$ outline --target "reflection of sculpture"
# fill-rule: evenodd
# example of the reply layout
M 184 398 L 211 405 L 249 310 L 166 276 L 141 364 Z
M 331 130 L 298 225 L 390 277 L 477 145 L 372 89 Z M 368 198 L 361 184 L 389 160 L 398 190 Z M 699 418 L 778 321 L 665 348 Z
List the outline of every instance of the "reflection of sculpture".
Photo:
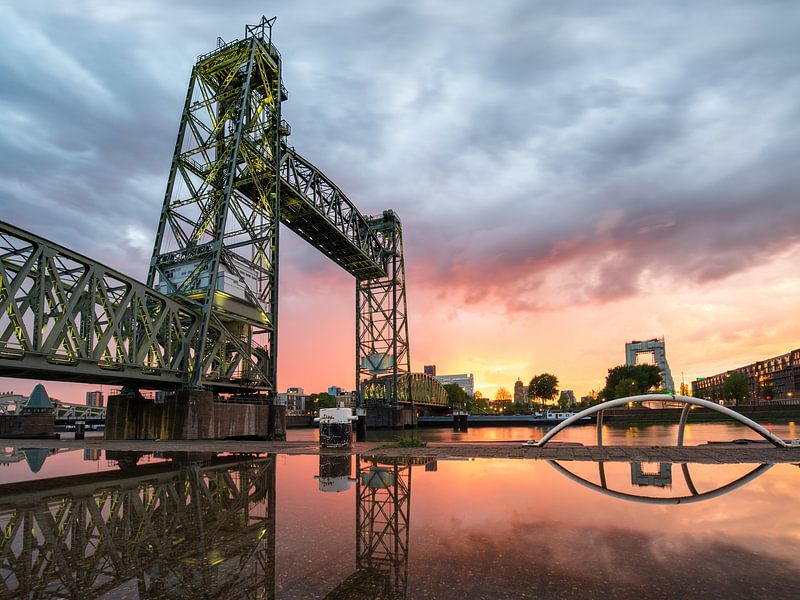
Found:
M 687 486 L 690 492 L 691 496 L 663 497 L 642 496 L 610 489 L 607 484 L 605 472 L 605 466 L 603 462 L 598 462 L 600 483 L 597 484 L 577 475 L 555 460 L 546 461 L 558 471 L 576 483 L 593 490 L 615 498 L 643 503 L 656 504 L 684 504 L 708 500 L 718 497 L 741 487 L 761 475 L 774 465 L 768 464 L 761 464 L 746 474 L 727 484 L 710 491 L 699 493 L 692 480 L 687 463 L 681 464 L 682 472 Z
M 34 492 L 28 492 L 29 483 L 0 485 L 0 574 L 0 596 L 75 598 L 128 595 L 141 598 L 270 598 L 274 596 L 275 508 L 275 472 L 273 457 L 243 460 L 221 458 L 192 464 L 152 463 L 123 472 L 105 472 L 61 478 L 49 489 L 44 479 Z
M 657 471 L 650 470 L 647 466 L 650 463 L 633 462 L 631 465 L 631 484 L 643 487 L 650 486 L 663 487 L 670 487 L 672 483 L 672 463 L 656 463 L 658 467 Z

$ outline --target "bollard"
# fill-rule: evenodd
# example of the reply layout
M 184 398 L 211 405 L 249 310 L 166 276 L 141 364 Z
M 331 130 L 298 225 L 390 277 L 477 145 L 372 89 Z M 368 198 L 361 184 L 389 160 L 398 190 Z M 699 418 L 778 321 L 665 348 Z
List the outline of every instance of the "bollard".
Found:
M 352 415 L 352 410 L 349 408 L 340 407 L 338 408 L 328 408 L 320 409 L 318 417 L 314 418 L 315 422 L 319 422 L 320 430 L 320 446 L 324 448 L 343 448 L 352 446 L 352 424 L 358 417 Z
M 468 429 L 468 412 L 459 410 L 453 410 L 453 431 L 459 431 L 466 432 Z
M 356 441 L 361 442 L 366 441 L 367 425 L 367 421 L 366 408 L 357 408 L 356 411 L 357 420 L 356 423 Z
M 85 422 L 81 421 L 75 421 L 75 433 L 74 440 L 83 440 L 85 435 Z

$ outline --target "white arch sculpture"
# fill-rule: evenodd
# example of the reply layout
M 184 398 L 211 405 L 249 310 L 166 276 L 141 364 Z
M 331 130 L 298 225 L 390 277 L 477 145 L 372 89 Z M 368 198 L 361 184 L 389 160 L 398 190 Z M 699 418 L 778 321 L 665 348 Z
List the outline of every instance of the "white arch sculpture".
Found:
M 598 445 L 602 445 L 602 414 L 604 410 L 624 406 L 631 402 L 639 404 L 646 401 L 659 401 L 680 402 L 684 404 L 678 434 L 678 447 L 683 445 L 683 432 L 688 416 L 688 409 L 690 405 L 700 406 L 723 414 L 748 427 L 779 448 L 793 447 L 794 443 L 789 444 L 754 421 L 735 411 L 708 400 L 678 395 L 664 394 L 652 394 L 648 395 L 639 395 L 607 401 L 584 410 L 563 421 L 546 433 L 544 437 L 534 445 L 540 448 L 561 431 L 574 423 L 599 412 L 597 420 Z

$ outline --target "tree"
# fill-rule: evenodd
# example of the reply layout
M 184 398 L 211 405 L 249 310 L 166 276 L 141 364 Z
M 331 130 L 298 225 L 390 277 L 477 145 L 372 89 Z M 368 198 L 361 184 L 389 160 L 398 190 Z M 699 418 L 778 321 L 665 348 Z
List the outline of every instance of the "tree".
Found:
M 319 409 L 326 408 L 336 408 L 336 398 L 325 392 L 321 393 L 314 393 L 309 396 L 309 402 L 311 411 L 315 414 L 319 412 Z
M 495 395 L 495 400 L 500 401 L 511 400 L 511 395 L 507 389 L 503 387 L 499 387 Z
M 547 373 L 534 376 L 529 382 L 528 391 L 529 398 L 533 399 L 537 399 L 541 401 L 543 406 L 546 400 L 552 401 L 558 394 L 558 378 L 554 375 Z
M 769 382 L 760 385 L 760 397 L 761 397 L 767 400 L 771 400 L 774 396 L 774 390 L 772 384 Z
M 645 393 L 661 385 L 662 381 L 661 371 L 657 365 L 620 365 L 608 370 L 605 387 L 599 394 L 599 398 L 603 401 L 614 399 L 617 386 L 623 379 L 632 379 L 635 383 L 638 391 L 635 393 Z
M 614 398 L 623 398 L 631 396 L 639 395 L 641 391 L 638 386 L 637 382 L 632 378 L 623 378 L 617 384 L 614 389 Z
M 562 391 L 558 399 L 558 405 L 561 410 L 565 410 L 570 407 L 571 401 L 570 397 L 566 392 Z
M 725 380 L 722 387 L 722 395 L 724 400 L 730 401 L 736 403 L 747 400 L 749 395 L 749 381 L 747 376 L 743 372 L 735 371 L 729 374 Z
M 445 384 L 444 387 L 448 396 L 448 400 L 451 407 L 466 407 L 468 401 L 468 397 L 464 389 L 456 383 Z

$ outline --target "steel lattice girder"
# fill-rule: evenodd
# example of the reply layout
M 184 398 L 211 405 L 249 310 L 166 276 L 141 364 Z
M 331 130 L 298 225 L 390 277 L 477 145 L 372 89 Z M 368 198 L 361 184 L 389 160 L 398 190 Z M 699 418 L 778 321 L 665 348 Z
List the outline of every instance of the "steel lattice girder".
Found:
M 6 223 L 0 221 L 0 376 L 46 379 L 173 389 L 187 383 L 198 347 L 199 321 L 196 307 L 186 301 L 169 297 L 93 260 Z M 207 334 L 209 341 L 203 363 L 204 384 L 222 390 L 250 390 L 253 382 L 242 379 L 243 365 L 249 365 L 249 373 L 256 369 L 259 356 L 235 331 L 215 320 Z
M 389 255 L 388 273 L 385 277 L 356 280 L 356 323 L 358 386 L 361 391 L 363 378 L 382 375 L 391 379 L 391 383 L 386 389 L 391 393 L 384 402 L 394 406 L 398 404 L 398 391 L 399 377 L 410 372 L 410 355 L 409 350 L 404 260 L 401 222 L 392 210 L 386 210 L 382 215 L 368 218 L 370 226 Z
M 196 300 L 200 315 L 200 333 L 190 382 L 196 386 L 208 379 L 209 359 L 207 332 L 216 323 L 232 331 L 251 354 L 256 351 L 263 360 L 242 364 L 241 379 L 258 389 L 274 390 L 277 316 L 278 220 L 281 191 L 277 176 L 282 144 L 280 106 L 284 96 L 281 80 L 280 55 L 266 38 L 264 23 L 260 32 L 247 29 L 252 35 L 200 58 L 192 71 L 147 281 L 168 294 Z
M 19 490 L 20 484 L 4 485 L 0 509 L 0 597 L 48 598 L 53 596 L 79 599 L 112 594 L 133 578 L 145 597 L 174 597 L 191 599 L 211 595 L 221 598 L 258 598 L 274 587 L 275 481 L 274 457 L 250 461 L 203 466 L 192 464 L 177 471 L 174 464 L 155 464 L 137 468 L 132 475 L 108 472 L 101 475 L 78 475 L 59 481 L 61 487 L 32 493 Z
M 392 375 L 388 375 L 372 378 L 364 381 L 361 386 L 361 402 L 365 405 L 378 405 L 385 404 L 388 398 L 396 398 L 398 404 L 409 404 L 413 401 L 414 405 L 433 407 L 449 407 L 449 401 L 447 392 L 442 384 L 431 376 L 419 373 L 408 373 L 397 376 L 396 393 L 390 389 L 394 384 L 394 379 Z
M 92 260 L 0 221 L 0 376 L 71 380 L 88 382 L 152 384 L 156 387 L 175 387 L 185 380 L 188 349 L 198 330 L 198 318 L 186 306 Z
M 286 147 L 281 163 L 280 173 L 282 182 L 281 203 L 281 221 L 316 248 L 358 279 L 365 279 L 386 277 L 389 267 L 390 253 L 373 230 L 369 220 L 363 216 L 345 194 L 318 169 L 291 149 Z

